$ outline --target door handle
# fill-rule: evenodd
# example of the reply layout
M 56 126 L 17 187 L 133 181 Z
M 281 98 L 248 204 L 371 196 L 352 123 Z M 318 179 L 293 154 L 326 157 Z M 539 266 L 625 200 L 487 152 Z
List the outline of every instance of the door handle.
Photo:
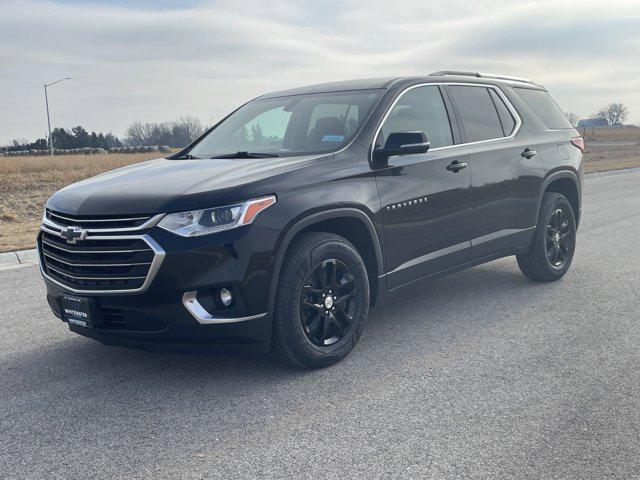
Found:
M 529 148 L 525 148 L 525 149 L 521 154 L 521 156 L 527 159 L 529 159 L 537 155 L 537 152 L 536 151 Z
M 469 165 L 468 164 L 463 162 L 459 162 L 455 160 L 445 168 L 448 168 L 446 169 L 455 173 L 456 173 L 460 170 L 465 168 Z

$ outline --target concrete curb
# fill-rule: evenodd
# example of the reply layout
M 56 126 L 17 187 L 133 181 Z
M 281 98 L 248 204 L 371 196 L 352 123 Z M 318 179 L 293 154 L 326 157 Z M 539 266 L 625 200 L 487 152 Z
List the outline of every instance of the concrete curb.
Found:
M 37 265 L 39 262 L 36 249 L 28 249 L 30 250 L 12 251 L 13 252 L 0 253 L 0 271 L 17 268 L 24 266 L 30 266 Z
M 612 170 L 600 172 L 594 172 L 586 174 L 587 178 L 592 178 L 605 177 L 625 174 L 632 173 L 640 173 L 640 167 L 635 167 L 633 168 L 629 168 L 616 170 Z

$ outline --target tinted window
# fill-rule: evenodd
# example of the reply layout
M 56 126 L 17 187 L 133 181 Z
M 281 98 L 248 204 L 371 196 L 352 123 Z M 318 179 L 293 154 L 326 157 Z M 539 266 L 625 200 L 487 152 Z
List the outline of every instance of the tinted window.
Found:
M 514 129 L 516 124 L 515 120 L 512 115 L 508 108 L 502 99 L 494 89 L 489 89 L 490 95 L 498 112 L 504 135 L 508 136 L 512 133 Z
M 359 123 L 359 110 L 358 105 L 341 103 L 336 104 L 321 104 L 314 107 L 311 113 L 311 117 L 307 134 L 309 135 L 314 129 L 318 127 L 318 121 L 322 122 L 322 118 L 333 117 L 338 118 L 344 126 L 346 135 L 350 135 L 354 133 Z
M 535 113 L 545 125 L 548 129 L 569 129 L 573 128 L 560 108 L 546 91 L 520 88 L 514 88 L 514 90 L 520 97 Z
M 279 156 L 287 156 L 336 151 L 348 143 L 382 94 L 382 90 L 364 90 L 360 91 L 311 94 L 252 100 L 238 109 L 205 136 L 187 153 L 198 158 L 207 158 L 239 152 L 266 153 L 273 153 Z
M 390 133 L 415 131 L 424 131 L 427 135 L 432 147 L 436 148 L 453 144 L 452 134 L 448 116 L 439 88 L 435 86 L 426 86 L 412 89 L 402 95 L 385 120 L 376 144 L 382 146 Z
M 498 114 L 487 88 L 483 87 L 469 86 L 450 86 L 449 88 L 461 116 L 465 131 L 467 135 L 467 141 L 471 142 L 503 137 L 504 135 Z
M 280 148 L 283 142 L 287 126 L 291 116 L 291 112 L 286 112 L 282 107 L 268 110 L 258 115 L 233 134 L 230 139 L 232 143 L 244 142 L 244 144 L 251 146 L 252 151 L 259 151 L 270 150 L 274 148 Z

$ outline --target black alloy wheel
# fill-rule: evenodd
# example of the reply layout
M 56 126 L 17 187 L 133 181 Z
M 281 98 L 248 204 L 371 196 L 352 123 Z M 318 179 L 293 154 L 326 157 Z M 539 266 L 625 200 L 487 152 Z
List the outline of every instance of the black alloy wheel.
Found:
M 547 257 L 552 266 L 557 269 L 562 269 L 572 250 L 573 242 L 573 232 L 566 214 L 562 208 L 557 208 L 550 217 L 546 230 L 546 239 Z
M 347 334 L 353 323 L 355 313 L 357 309 L 357 287 L 354 275 L 346 265 L 336 259 L 332 258 L 324 260 L 315 266 L 307 276 L 303 286 L 300 301 L 300 317 L 304 331 L 307 337 L 313 344 L 324 347 L 335 344 Z

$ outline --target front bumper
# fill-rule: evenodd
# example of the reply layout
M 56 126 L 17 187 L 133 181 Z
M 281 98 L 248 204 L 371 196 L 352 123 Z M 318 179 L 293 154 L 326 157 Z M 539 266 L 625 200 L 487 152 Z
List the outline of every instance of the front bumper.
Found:
M 258 320 L 253 320 L 220 326 L 170 325 L 161 332 L 122 332 L 109 331 L 97 328 L 86 328 L 75 325 L 69 325 L 69 329 L 76 333 L 98 341 L 103 344 L 166 353 L 211 353 L 215 352 L 230 353 L 240 352 L 265 353 L 270 350 L 271 313 Z
M 45 277 L 48 301 L 55 315 L 62 319 L 59 298 L 69 294 L 91 299 L 93 326 L 89 328 L 76 325 L 68 325 L 71 331 L 97 340 L 105 344 L 164 351 L 266 351 L 270 345 L 272 316 L 268 309 L 268 291 L 275 257 L 273 253 L 279 232 L 262 226 L 253 225 L 249 227 L 196 238 L 181 238 L 156 227 L 146 232 L 163 250 L 164 256 L 153 278 L 143 291 L 128 293 L 94 293 L 73 291 Z M 222 286 L 232 288 L 235 294 L 233 307 L 225 308 L 215 300 L 215 292 Z

